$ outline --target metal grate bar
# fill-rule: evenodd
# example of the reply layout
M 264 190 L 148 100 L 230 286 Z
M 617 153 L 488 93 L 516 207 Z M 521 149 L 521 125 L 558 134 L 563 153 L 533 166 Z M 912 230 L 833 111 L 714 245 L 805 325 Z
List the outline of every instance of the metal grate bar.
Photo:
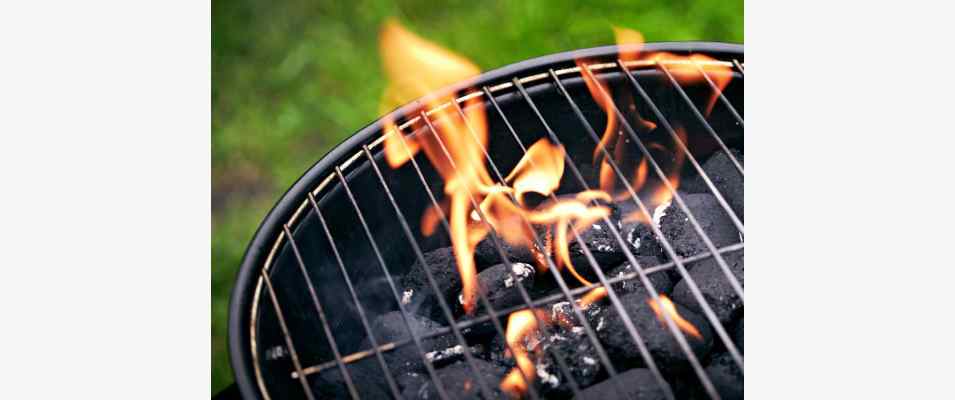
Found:
M 296 351 L 280 306 L 270 279 L 267 273 L 263 270 L 261 274 L 266 284 L 271 301 L 276 312 L 279 324 L 284 336 L 286 344 L 289 350 L 294 368 L 298 375 L 298 379 L 303 387 L 304 393 L 309 400 L 315 400 L 314 395 L 302 371 L 302 367 Z
M 668 398 L 673 398 L 672 389 L 662 376 L 655 362 L 649 352 L 627 313 L 620 302 L 613 288 L 607 284 L 607 280 L 603 273 L 601 268 L 586 245 L 581 245 L 586 259 L 597 275 L 600 282 L 604 285 L 613 306 L 621 316 L 628 333 L 637 345 L 644 361 L 653 374 L 658 384 Z M 505 120 L 507 126 L 520 147 L 526 152 L 526 148 L 500 108 L 493 96 L 488 96 L 501 117 Z M 500 173 L 493 161 L 482 147 L 482 150 L 500 178 Z M 528 100 L 530 100 L 519 81 L 515 80 L 515 85 Z M 575 239 L 583 243 L 576 229 L 571 227 Z M 573 161 L 565 153 L 565 157 L 571 165 Z M 604 218 L 607 225 L 613 230 L 612 224 Z M 551 192 L 550 198 L 557 200 L 556 196 Z M 624 252 L 629 253 L 624 244 Z M 533 160 L 528 161 L 533 165 Z
M 738 61 L 739 60 L 733 59 L 733 63 L 738 70 L 742 73 L 744 73 L 744 69 L 743 65 Z
M 298 265 L 304 277 L 312 300 L 319 317 L 323 330 L 327 337 L 333 354 L 345 381 L 348 390 L 352 398 L 355 399 L 359 398 L 350 374 L 341 359 L 341 354 L 332 332 L 323 308 L 318 298 L 310 278 L 307 273 L 306 268 L 293 235 L 287 224 L 283 224 L 283 228 L 292 249 Z
M 395 133 L 401 141 L 403 147 L 408 155 L 414 169 L 433 206 L 440 216 L 440 220 L 447 233 L 451 234 L 450 224 L 428 184 L 414 156 L 408 148 L 403 133 L 397 129 Z M 515 354 L 515 350 L 507 343 L 505 331 L 498 318 L 498 311 L 493 308 L 487 298 L 486 293 L 482 290 L 478 290 L 478 296 L 486 310 L 495 329 L 513 354 Z M 527 385 L 531 398 L 535 400 L 539 398 L 537 392 L 532 383 L 522 374 L 520 374 L 521 378 Z M 430 131 L 439 142 L 438 135 L 424 111 L 420 113 L 422 119 L 427 122 Z M 511 264 L 500 245 L 495 239 L 494 243 L 505 265 Z M 518 284 L 517 287 L 529 304 L 529 297 L 522 285 Z M 515 282 L 519 281 L 512 270 L 508 269 L 509 275 Z M 572 378 L 564 368 L 561 372 Z M 491 228 L 492 238 L 495 233 L 492 226 Z M 483 222 L 487 224 L 482 215 L 481 216 Z M 575 381 L 573 386 L 577 386 Z M 453 159 L 449 162 L 453 163 Z
M 604 354 L 600 357 L 603 365 L 615 376 L 616 372 L 607 355 L 605 350 L 597 338 L 589 323 L 581 313 L 578 317 L 582 326 L 588 333 L 588 338 L 594 346 L 599 355 Z M 485 157 L 488 161 L 499 180 L 503 182 L 504 178 L 497 167 L 493 160 L 478 140 L 476 135 L 469 123 L 468 124 L 463 112 L 458 104 L 458 110 L 464 121 L 474 141 L 481 149 Z M 557 270 L 557 269 L 550 254 L 546 254 L 545 258 L 548 264 L 548 269 L 561 287 L 566 286 L 566 282 Z M 539 236 L 531 224 L 526 218 L 522 217 L 522 221 L 532 234 L 536 246 L 540 248 L 545 248 L 542 243 Z M 598 264 L 588 249 L 584 248 L 586 258 L 592 267 L 599 269 Z M 568 290 L 567 296 L 568 302 L 576 311 L 579 307 Z M 623 396 L 624 390 L 617 381 L 614 388 Z M 517 203 L 517 199 L 512 194 L 508 194 L 511 200 Z M 480 208 L 474 205 L 480 215 Z M 533 160 L 527 160 L 534 166 Z M 439 142 L 444 149 L 444 147 L 439 138 Z M 556 199 L 555 195 L 551 194 L 552 198 Z M 481 217 L 483 220 L 483 213 Z
M 482 395 L 486 398 L 492 398 L 491 391 L 474 364 L 474 360 L 469 347 L 460 330 L 455 323 L 452 313 L 444 298 L 434 277 L 424 258 L 423 253 L 416 241 L 415 241 L 413 233 L 403 213 L 400 209 L 378 166 L 366 145 L 363 145 L 363 150 L 390 202 L 396 213 L 399 222 L 418 260 L 421 264 L 431 287 L 434 290 L 438 304 L 449 324 L 456 339 L 463 348 L 463 354 L 466 361 L 470 368 L 478 377 L 478 385 Z
M 356 352 L 343 357 L 343 362 L 352 363 L 370 357 L 375 354 L 375 348 Z M 486 314 L 474 318 L 458 322 L 458 327 L 463 330 L 488 321 L 493 317 Z M 308 375 L 323 371 L 337 366 L 336 362 L 333 360 L 304 368 L 303 372 Z M 535 299 L 531 302 L 530 307 L 536 307 L 550 303 L 564 297 L 563 293 L 556 293 Z M 409 338 L 379 345 L 380 351 L 389 352 L 413 342 Z M 657 273 L 671 269 L 676 265 L 671 261 L 643 269 L 645 274 Z M 575 297 L 586 293 L 595 288 L 602 287 L 603 283 L 594 283 L 590 285 L 586 285 L 570 289 L 571 295 Z M 608 278 L 607 282 L 612 285 L 616 283 L 638 278 L 639 274 L 635 272 L 628 272 L 612 278 Z M 684 263 L 691 263 L 713 257 L 710 252 L 706 251 L 680 260 Z M 449 327 L 442 327 L 420 337 L 426 339 L 441 336 L 451 332 Z M 720 248 L 719 252 L 723 254 L 743 250 L 744 244 L 739 243 Z M 516 305 L 498 310 L 499 314 L 506 314 L 526 308 L 528 305 Z M 298 378 L 297 374 L 293 373 L 291 378 Z
M 686 155 L 687 159 L 704 181 L 709 189 L 716 198 L 718 202 L 733 222 L 739 232 L 745 234 L 743 224 L 720 192 L 716 189 L 708 175 L 703 169 L 685 143 L 675 132 L 672 128 L 669 123 L 649 97 L 632 76 L 628 70 L 623 70 L 629 79 L 634 86 L 639 88 L 639 92 L 642 98 L 646 101 L 662 124 L 663 124 L 666 131 L 670 134 L 674 141 Z M 692 109 L 700 118 L 712 134 L 722 145 L 722 142 L 703 117 L 678 85 L 665 67 L 660 65 L 666 75 L 672 79 L 679 92 L 684 95 L 684 99 L 690 103 Z M 587 68 L 582 68 L 581 73 L 587 73 L 592 79 L 596 79 L 592 72 Z M 735 161 L 735 157 L 726 149 L 728 155 Z M 737 168 L 742 168 L 737 164 Z
M 668 313 L 663 313 L 668 328 L 689 360 L 696 374 L 703 384 L 711 398 L 720 398 L 714 387 L 703 369 L 702 365 L 691 348 L 684 334 L 677 326 Z M 550 74 L 559 91 L 566 99 L 585 129 L 598 146 L 601 141 L 575 102 L 554 72 L 550 70 Z M 642 283 L 649 291 L 654 302 L 660 302 L 658 293 L 643 271 L 636 259 L 628 249 L 624 253 L 640 276 Z M 624 182 L 634 199 L 638 199 L 632 188 L 624 177 L 617 164 L 605 147 L 599 146 L 600 150 L 619 179 Z M 627 245 L 620 234 L 612 224 L 608 223 L 611 232 L 622 248 L 626 249 Z M 583 177 L 574 165 L 575 174 L 585 188 L 589 190 Z M 588 70 L 585 65 L 580 71 Z M 601 89 L 603 95 L 610 96 Z M 660 240 L 666 240 L 662 235 Z M 596 81 L 595 77 L 590 77 Z
M 430 361 L 426 356 L 419 336 L 411 326 L 407 319 L 409 314 L 405 309 L 393 278 L 389 271 L 381 253 L 348 184 L 342 173 L 340 168 L 335 166 L 335 173 L 343 187 L 348 198 L 359 219 L 363 229 L 384 274 L 401 313 L 402 319 L 415 345 L 417 351 L 420 356 L 430 378 L 434 384 L 439 396 L 442 400 L 447 400 L 449 397 L 447 392 L 436 375 L 435 369 Z
M 679 192 L 673 186 L 666 177 L 659 165 L 646 148 L 638 136 L 613 102 L 610 102 L 629 135 L 636 143 L 655 171 L 669 191 L 673 194 L 673 198 L 687 217 L 697 234 L 711 252 L 716 252 L 716 248 L 712 241 L 704 231 L 696 218 L 690 211 Z M 633 86 L 651 109 L 660 123 L 681 146 L 686 149 L 663 114 L 622 62 L 618 59 L 618 65 L 627 77 Z M 744 300 L 743 289 L 720 254 L 716 254 L 714 258 L 734 290 L 741 300 Z M 727 212 L 731 211 L 725 203 L 720 204 Z M 691 287 L 697 286 L 690 280 Z
M 692 112 L 703 125 L 705 129 L 717 143 L 721 149 L 730 159 L 740 174 L 744 173 L 742 166 L 710 124 L 695 104 L 690 98 L 664 64 L 657 64 L 666 75 L 677 92 L 685 101 L 689 106 Z M 718 87 L 714 85 L 710 79 L 699 65 L 695 64 L 707 82 L 710 82 L 711 86 L 719 98 L 725 99 Z M 737 116 L 738 120 L 742 126 L 742 121 L 727 100 L 725 104 L 731 109 L 733 114 Z M 703 176 L 707 183 L 710 184 L 709 177 Z
M 743 119 L 736 109 L 728 99 L 723 95 L 723 91 L 719 89 L 702 67 L 699 62 L 695 60 L 691 60 L 695 66 L 717 95 L 718 97 L 731 113 L 740 125 L 741 126 L 745 125 Z
M 702 368 L 688 344 L 669 314 L 663 313 L 664 317 L 669 329 L 676 339 L 700 377 L 712 397 L 719 398 L 705 374 L 701 373 Z M 515 82 L 515 85 L 540 121 L 553 141 L 560 144 L 560 140 L 544 118 L 530 96 L 519 82 Z M 609 229 L 622 248 L 631 265 L 640 273 L 641 268 L 632 253 L 627 249 L 627 245 L 609 219 L 604 218 Z M 570 168 L 574 175 L 585 190 L 591 190 L 585 179 L 571 158 L 565 154 Z M 645 275 L 641 274 L 641 282 L 648 290 L 654 302 L 660 302 L 658 293 Z M 550 70 L 550 74 L 557 83 L 559 88 L 563 88 L 554 72 Z M 587 123 L 585 125 L 599 144 L 600 141 Z M 572 99 L 568 95 L 568 99 L 577 112 L 579 111 Z M 630 319 L 626 312 L 622 312 L 620 316 Z M 635 339 L 635 343 L 641 347 L 642 342 Z M 607 149 L 601 148 L 605 153 Z
M 375 354 L 379 364 L 383 371 L 388 387 L 395 399 L 400 399 L 401 395 L 393 376 L 379 348 L 377 340 L 372 332 L 365 310 L 358 298 L 357 294 L 345 267 L 332 235 L 312 193 L 308 193 L 308 199 L 315 213 L 319 220 L 332 251 L 336 261 L 347 287 L 352 300 L 355 304 L 358 312 L 359 318 L 372 346 L 375 350 Z M 340 361 L 340 357 L 336 354 L 336 361 Z M 310 280 L 306 274 L 306 278 L 311 286 Z

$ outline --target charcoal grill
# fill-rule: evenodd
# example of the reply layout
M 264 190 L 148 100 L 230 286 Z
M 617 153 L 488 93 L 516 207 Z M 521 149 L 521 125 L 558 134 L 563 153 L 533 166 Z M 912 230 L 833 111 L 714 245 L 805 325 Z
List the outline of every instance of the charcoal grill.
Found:
M 383 354 L 408 346 L 421 351 L 420 342 L 436 335 L 447 335 L 460 344 L 469 329 L 490 322 L 499 336 L 509 311 L 577 298 L 592 288 L 567 282 L 551 267 L 560 293 L 534 299 L 518 284 L 523 304 L 498 310 L 483 302 L 485 311 L 430 333 L 395 342 L 379 342 L 371 337 L 372 348 L 360 348 L 359 343 L 369 335 L 371 319 L 402 304 L 395 282 L 415 261 L 424 262 L 423 252 L 450 244 L 446 236 L 424 237 L 416 226 L 426 206 L 440 199 L 442 179 L 421 156 L 398 169 L 389 169 L 382 159 L 383 118 L 358 131 L 311 167 L 280 200 L 261 224 L 246 252 L 232 295 L 229 326 L 231 359 L 240 393 L 247 399 L 318 398 L 310 381 L 323 371 L 340 371 L 347 394 L 357 398 L 362 379 L 351 376 L 350 364 L 368 359 L 382 367 L 389 395 L 400 396 L 395 377 L 401 367 L 388 365 Z M 566 147 L 567 170 L 560 187 L 580 191 L 595 186 L 587 164 L 607 117 L 588 93 L 581 74 L 598 77 L 615 92 L 633 95 L 641 114 L 660 125 L 661 134 L 675 137 L 674 126 L 681 125 L 690 135 L 673 143 L 688 156 L 683 176 L 700 176 L 742 233 L 742 216 L 734 213 L 701 167 L 701 160 L 716 152 L 725 152 L 742 174 L 744 170 L 728 148 L 743 149 L 743 49 L 741 45 L 696 42 L 647 44 L 643 51 L 664 51 L 678 54 L 703 53 L 732 68 L 733 79 L 720 95 L 711 115 L 705 117 L 700 102 L 718 89 L 697 61 L 692 62 L 705 79 L 698 84 L 681 84 L 673 75 L 671 61 L 621 61 L 617 45 L 545 56 L 484 73 L 473 81 L 447 88 L 441 93 L 456 93 L 457 101 L 442 106 L 461 110 L 464 100 L 478 98 L 486 104 L 489 125 L 488 164 L 497 179 L 522 156 L 529 144 L 543 136 Z M 649 287 L 651 274 L 674 273 L 691 280 L 685 264 L 713 257 L 742 299 L 742 288 L 727 267 L 724 255 L 743 250 L 743 242 L 717 248 L 676 193 L 673 200 L 686 214 L 708 250 L 696 255 L 681 257 L 663 240 L 670 262 L 638 266 L 637 271 L 613 278 L 600 273 L 595 286 L 630 280 Z M 412 135 L 432 129 L 431 111 L 414 102 L 391 112 L 386 119 L 397 122 L 402 134 Z M 741 371 L 743 356 L 693 283 L 692 292 L 713 328 L 717 340 Z M 665 321 L 690 360 L 692 371 L 706 396 L 719 398 L 716 389 L 670 317 Z M 674 382 L 665 382 L 632 323 L 626 329 L 666 398 L 679 397 Z M 620 110 L 615 105 L 623 130 L 650 159 L 651 175 L 664 173 Z M 598 340 L 591 340 L 608 377 L 619 374 Z M 425 376 L 432 379 L 440 398 L 455 396 L 444 390 L 431 364 L 426 362 Z M 476 390 L 488 396 L 499 382 L 475 379 Z M 620 312 L 619 299 L 611 293 L 608 307 Z M 581 325 L 591 339 L 595 334 L 584 318 Z M 589 59 L 586 69 L 575 66 L 574 59 Z M 646 214 L 652 213 L 632 191 L 634 199 Z M 464 351 L 466 365 L 473 366 L 473 356 Z M 531 384 L 527 397 L 541 397 Z M 616 175 L 623 173 L 608 154 Z M 500 242 L 495 242 L 496 251 L 504 258 Z M 638 264 L 631 253 L 624 250 L 632 264 Z M 450 307 L 442 302 L 441 309 L 447 316 Z M 583 388 L 571 385 L 575 395 Z M 597 263 L 588 252 L 589 263 Z M 568 367 L 559 362 L 562 373 Z

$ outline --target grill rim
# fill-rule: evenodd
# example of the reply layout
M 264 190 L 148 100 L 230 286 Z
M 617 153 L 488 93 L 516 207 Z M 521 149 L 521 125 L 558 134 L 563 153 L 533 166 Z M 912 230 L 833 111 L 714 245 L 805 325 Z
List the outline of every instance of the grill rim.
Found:
M 388 117 L 396 122 L 414 115 L 414 111 L 420 108 L 419 98 L 381 116 L 337 145 L 304 172 L 278 200 L 257 228 L 244 254 L 230 297 L 228 320 L 228 343 L 230 360 L 237 387 L 244 398 L 269 398 L 256 375 L 251 345 L 252 333 L 248 328 L 252 320 L 251 305 L 257 303 L 260 292 L 257 288 L 262 270 L 278 237 L 283 234 L 284 224 L 296 214 L 303 199 L 317 188 L 334 167 L 345 163 L 364 144 L 374 141 L 381 132 Z M 577 58 L 603 58 L 617 56 L 621 47 L 611 45 L 561 52 L 530 59 L 501 67 L 436 91 L 436 95 L 444 95 L 469 88 L 485 85 L 492 87 L 509 81 L 515 77 L 521 78 L 545 72 L 551 68 L 571 67 Z M 719 58 L 743 61 L 744 45 L 735 43 L 690 41 L 648 43 L 641 48 L 643 52 L 703 53 Z

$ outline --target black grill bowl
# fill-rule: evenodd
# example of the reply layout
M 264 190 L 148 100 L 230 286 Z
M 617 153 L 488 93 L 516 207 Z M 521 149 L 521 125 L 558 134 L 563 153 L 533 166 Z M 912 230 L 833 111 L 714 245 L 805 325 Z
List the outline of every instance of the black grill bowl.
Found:
M 300 382 L 292 377 L 295 367 L 263 273 L 268 275 L 301 368 L 322 364 L 335 359 L 296 256 L 284 234 L 285 225 L 290 229 L 342 356 L 357 352 L 365 333 L 324 230 L 309 202 L 309 192 L 315 197 L 369 319 L 394 308 L 395 301 L 352 204 L 335 173 L 339 167 L 391 273 L 398 279 L 416 259 L 381 183 L 361 149 L 368 145 L 400 209 L 411 225 L 422 250 L 426 251 L 450 244 L 446 236 L 421 237 L 417 223 L 430 200 L 414 168 L 409 163 L 392 171 L 382 159 L 380 142 L 384 118 L 361 129 L 308 169 L 267 215 L 247 249 L 232 294 L 229 318 L 229 341 L 231 360 L 239 390 L 245 399 L 305 398 L 306 394 Z M 547 72 L 576 67 L 573 60 L 584 57 L 591 63 L 615 63 L 618 52 L 616 45 L 550 55 L 514 64 L 482 74 L 474 80 L 443 90 L 461 95 L 488 88 L 525 146 L 547 135 L 541 121 L 514 86 L 506 84 L 518 77 L 548 124 L 559 137 L 582 172 L 588 169 L 594 142 Z M 720 148 L 688 104 L 658 68 L 630 70 L 671 124 L 683 126 L 688 133 L 687 145 L 700 161 Z M 489 152 L 503 173 L 511 170 L 523 153 L 494 107 L 485 98 L 489 129 Z M 743 46 L 734 44 L 683 42 L 647 44 L 643 51 L 666 51 L 679 54 L 702 53 L 722 61 L 743 63 Z M 607 117 L 588 94 L 578 71 L 557 75 L 598 135 L 602 132 Z M 743 127 L 724 104 L 718 102 L 707 122 L 726 145 L 742 149 Z M 619 67 L 592 71 L 609 85 L 614 93 L 636 94 Z M 743 112 L 743 73 L 737 66 L 734 78 L 722 93 L 741 116 Z M 440 197 L 443 183 L 422 154 L 416 158 L 433 192 Z M 713 89 L 705 83 L 681 86 L 698 107 Z M 420 113 L 420 106 L 413 102 L 390 113 L 390 120 L 404 121 Z M 565 173 L 560 192 L 572 192 L 582 189 Z M 652 115 L 639 100 L 635 101 L 644 117 Z M 697 174 L 692 168 L 684 168 L 686 175 Z

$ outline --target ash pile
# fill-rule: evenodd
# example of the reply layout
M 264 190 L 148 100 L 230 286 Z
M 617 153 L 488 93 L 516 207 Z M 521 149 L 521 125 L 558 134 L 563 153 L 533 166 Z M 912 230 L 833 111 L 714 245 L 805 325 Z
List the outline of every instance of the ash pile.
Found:
M 743 302 L 740 295 L 744 277 L 742 247 L 721 253 L 722 263 L 712 256 L 710 247 L 696 231 L 698 225 L 716 249 L 741 244 L 744 239 L 727 213 L 727 207 L 743 219 L 743 178 L 723 152 L 715 152 L 702 166 L 725 200 L 722 205 L 704 180 L 692 177 L 681 184 L 677 193 L 695 219 L 695 224 L 675 200 L 654 207 L 652 222 L 626 222 L 624 216 L 637 210 L 637 205 L 620 199 L 614 204 L 609 224 L 600 220 L 569 245 L 570 256 L 580 275 L 597 284 L 601 279 L 590 263 L 596 260 L 604 279 L 610 282 L 617 301 L 608 297 L 584 306 L 578 300 L 588 292 L 577 291 L 572 304 L 550 271 L 539 271 L 540 255 L 528 249 L 511 246 L 499 240 L 500 250 L 489 236 L 476 247 L 475 256 L 481 293 L 496 314 L 498 326 L 490 322 L 484 300 L 479 302 L 475 313 L 467 315 L 462 307 L 461 282 L 452 248 L 441 248 L 424 253 L 425 264 L 417 262 L 396 282 L 402 295 L 401 304 L 410 313 L 403 318 L 398 310 L 375 317 L 371 326 L 378 343 L 409 341 L 408 326 L 422 339 L 420 351 L 413 342 L 382 352 L 403 398 L 412 399 L 439 399 L 438 383 L 451 398 L 483 399 L 482 390 L 496 398 L 508 398 L 506 386 L 516 370 L 518 379 L 511 385 L 524 386 L 523 397 L 566 399 L 626 399 L 711 398 L 699 375 L 701 370 L 722 399 L 738 399 L 743 397 L 743 377 L 726 339 L 741 357 L 743 350 Z M 373 357 L 348 365 L 362 398 L 392 398 L 386 378 Z M 511 344 L 501 328 L 509 328 L 508 314 L 534 308 L 534 329 Z M 336 368 L 314 379 L 318 393 L 331 397 L 348 397 Z M 447 304 L 467 343 L 461 345 L 450 332 L 448 320 L 438 298 Z M 571 291 L 578 286 L 565 268 L 558 273 Z M 435 291 L 429 284 L 425 268 L 431 272 L 439 287 Z M 525 355 L 533 366 L 522 368 L 517 352 Z M 668 254 L 687 260 L 678 268 Z M 654 226 L 666 237 L 664 241 L 655 233 Z M 371 349 L 368 338 L 360 348 Z M 501 259 L 499 250 L 506 252 L 507 262 Z M 742 154 L 734 151 L 734 156 L 742 163 Z M 432 364 L 433 377 L 425 363 Z M 674 327 L 683 338 L 678 340 Z

